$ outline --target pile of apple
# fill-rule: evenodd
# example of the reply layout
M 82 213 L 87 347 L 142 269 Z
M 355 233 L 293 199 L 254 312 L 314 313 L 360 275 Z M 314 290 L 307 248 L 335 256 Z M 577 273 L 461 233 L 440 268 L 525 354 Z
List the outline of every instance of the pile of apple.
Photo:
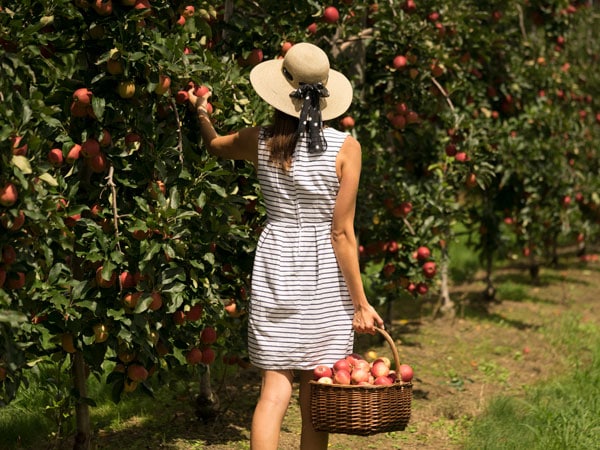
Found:
M 392 370 L 390 359 L 386 357 L 379 357 L 370 362 L 357 353 L 353 353 L 335 362 L 333 367 L 326 365 L 318 365 L 313 371 L 315 380 L 319 383 L 328 384 L 351 385 L 370 385 L 375 386 L 390 385 L 400 381 L 405 382 L 410 382 L 413 377 L 413 369 L 408 364 L 401 364 L 396 370 Z

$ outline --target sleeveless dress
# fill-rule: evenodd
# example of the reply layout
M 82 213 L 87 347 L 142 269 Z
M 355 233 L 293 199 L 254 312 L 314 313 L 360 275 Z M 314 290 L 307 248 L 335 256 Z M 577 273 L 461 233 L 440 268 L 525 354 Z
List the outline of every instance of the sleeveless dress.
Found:
M 326 127 L 324 133 L 328 149 L 321 153 L 309 153 L 305 139 L 301 136 L 295 150 L 290 170 L 286 171 L 270 164 L 264 128 L 259 135 L 257 173 L 267 213 L 267 221 L 259 239 L 254 261 L 248 328 L 248 349 L 251 362 L 257 367 L 264 369 L 309 370 L 320 364 L 331 365 L 352 352 L 354 335 L 352 324 L 354 309 L 331 243 L 331 224 L 339 183 L 336 172 L 336 156 L 348 134 Z

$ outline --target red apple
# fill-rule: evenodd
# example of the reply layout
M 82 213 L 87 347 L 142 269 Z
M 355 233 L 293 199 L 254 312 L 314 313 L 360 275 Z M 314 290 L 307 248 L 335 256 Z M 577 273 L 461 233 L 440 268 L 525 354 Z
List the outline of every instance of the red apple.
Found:
M 354 384 L 358 384 L 364 382 L 368 382 L 370 375 L 369 371 L 364 369 L 365 368 L 355 368 L 351 373 L 351 383 Z
M 395 271 L 396 269 L 395 265 L 392 263 L 387 263 L 383 268 L 383 275 L 387 278 L 391 277 Z
M 116 272 L 112 272 L 109 279 L 107 280 L 102 277 L 102 274 L 103 266 L 99 266 L 96 271 L 96 275 L 95 279 L 98 286 L 104 288 L 108 288 L 113 287 L 116 281 Z
M 447 156 L 451 157 L 455 157 L 457 153 L 457 149 L 455 144 L 449 143 L 445 148 L 445 152 Z
M 216 357 L 215 353 L 213 349 L 209 347 L 207 347 L 202 350 L 202 355 L 201 362 L 204 364 L 209 365 L 213 363 Z
M 379 377 L 388 375 L 390 370 L 388 366 L 382 361 L 380 360 L 376 360 L 373 364 L 371 368 L 371 373 L 376 379 Z
M 431 254 L 430 250 L 426 247 L 424 246 L 420 246 L 417 250 L 416 255 L 418 260 L 425 260 L 429 258 L 430 258 Z
M 106 169 L 108 164 L 106 156 L 102 151 L 98 154 L 90 157 L 86 160 L 89 168 L 95 173 L 103 173 Z
M 393 60 L 393 65 L 395 69 L 399 70 L 405 68 L 408 62 L 407 58 L 403 55 L 397 55 Z
M 21 289 L 25 284 L 25 274 L 22 272 L 15 272 L 11 273 L 8 273 L 4 284 L 7 289 L 14 289 L 12 290 Z
M 217 335 L 216 330 L 212 327 L 208 326 L 203 329 L 200 336 L 200 341 L 204 344 L 210 344 L 214 343 L 217 339 Z
M 389 385 L 393 384 L 393 382 L 391 378 L 387 376 L 381 376 L 376 378 L 375 379 L 373 383 L 373 384 L 378 386 L 381 385 Z
M 200 85 L 202 86 L 199 86 L 194 90 L 194 94 L 198 97 L 203 97 L 207 95 L 210 91 L 210 90 L 207 86 L 203 85 Z
M 335 371 L 334 375 L 333 380 L 335 384 L 348 385 L 352 384 L 351 383 L 351 375 L 349 370 L 345 370 L 342 369 Z
M 173 322 L 177 325 L 182 325 L 185 321 L 186 319 L 186 315 L 184 311 L 178 310 L 173 313 Z
M 399 368 L 398 367 L 398 372 L 402 381 L 407 382 L 411 381 L 414 375 L 412 367 L 406 364 L 401 364 Z
M 323 16 L 324 21 L 331 24 L 336 23 L 339 19 L 339 12 L 336 7 L 332 6 L 329 6 L 324 9 Z
M 262 49 L 261 49 L 256 48 L 251 51 L 249 56 L 248 57 L 245 61 L 246 64 L 250 66 L 254 66 L 262 62 L 264 57 Z
M 28 148 L 28 144 L 26 144 L 20 145 L 22 138 L 21 136 L 16 136 L 12 138 L 12 154 L 18 156 L 26 156 L 27 154 Z
M 9 244 L 5 244 L 2 248 L 0 261 L 7 265 L 13 265 L 17 258 L 17 256 L 16 252 L 13 246 Z
M 364 371 L 370 372 L 371 366 L 369 362 L 363 359 L 359 360 L 357 360 L 353 368 L 353 372 L 355 370 L 366 370 Z
M 286 54 L 289 49 L 293 46 L 293 43 L 286 41 L 287 42 L 283 42 L 281 48 L 281 54 L 284 55 Z
M 74 100 L 78 103 L 84 105 L 90 105 L 91 103 L 92 95 L 93 95 L 91 91 L 86 88 L 81 88 L 74 91 L 73 96 L 73 100 Z
M 345 357 L 345 360 L 349 362 L 351 368 L 354 368 L 359 360 L 362 360 L 362 355 L 361 355 L 357 353 L 353 353 Z
M 165 93 L 169 90 L 171 83 L 171 78 L 165 75 L 160 75 L 159 77 L 159 81 L 154 91 L 156 94 L 161 95 Z
M 417 8 L 414 0 L 406 0 L 403 7 L 404 10 L 409 13 L 415 12 Z
M 202 305 L 198 303 L 199 304 L 192 305 L 190 309 L 186 314 L 186 320 L 189 321 L 194 322 L 200 320 L 201 317 L 203 312 L 203 308 Z
M 401 130 L 405 128 L 406 126 L 406 117 L 400 114 L 396 114 L 392 116 L 390 120 L 393 127 Z
M 0 205 L 5 207 L 9 207 L 15 204 L 18 199 L 18 192 L 16 187 L 13 183 L 9 182 L 3 186 L 0 190 Z
M 89 158 L 96 156 L 100 153 L 100 145 L 97 140 L 93 138 L 88 138 L 81 146 L 81 153 L 84 157 Z
M 95 12 L 100 15 L 103 16 L 107 16 L 111 14 L 112 14 L 113 10 L 112 0 L 95 0 L 94 4 L 92 6 Z
M 189 97 L 189 95 L 187 91 L 181 90 L 179 91 L 178 91 L 175 98 L 177 103 L 182 104 L 188 101 Z
M 190 365 L 194 365 L 199 363 L 202 362 L 202 352 L 200 349 L 193 347 L 186 355 L 186 360 Z
M 124 306 L 125 304 L 126 309 L 133 310 L 135 309 L 137 305 L 142 293 L 140 292 L 129 292 L 131 293 L 126 293 L 123 298 Z
M 373 361 L 373 364 L 378 363 L 383 363 L 388 369 L 391 368 L 391 361 L 388 357 L 382 356 L 377 358 Z
M 314 378 L 318 380 L 319 379 L 323 377 L 327 377 L 331 378 L 333 376 L 333 372 L 331 368 L 329 366 L 325 365 L 319 365 L 314 368 L 313 372 Z
M 421 282 L 416 285 L 416 291 L 419 295 L 423 295 L 427 293 L 429 288 L 428 289 L 428 285 L 425 283 Z
M 161 308 L 163 303 L 161 293 L 155 291 L 151 293 L 152 302 L 149 305 L 149 309 L 153 311 L 156 311 Z
M 340 120 L 340 124 L 342 128 L 346 130 L 354 128 L 355 124 L 355 121 L 352 116 L 345 116 Z
M 81 152 L 81 145 L 77 144 L 74 144 L 69 151 L 66 158 L 67 163 L 73 164 L 71 163 L 75 162 L 78 158 L 79 159 Z
M 119 276 L 119 278 L 121 289 L 128 289 L 132 288 L 136 286 L 136 283 L 135 278 L 133 274 L 127 271 L 123 271 Z
M 313 22 L 307 27 L 307 32 L 310 34 L 316 34 L 318 29 L 317 24 Z
M 48 153 L 47 157 L 50 164 L 54 166 L 55 167 L 60 167 L 63 163 L 64 160 L 62 150 L 58 148 L 52 148 Z
M 334 372 L 343 371 L 351 372 L 351 366 L 350 362 L 346 359 L 345 358 L 339 360 L 334 363 L 333 368 Z
M 435 276 L 436 272 L 436 266 L 435 262 L 430 261 L 423 263 L 422 269 L 423 273 L 426 278 L 432 278 Z
M 188 5 L 184 7 L 182 14 L 183 15 L 187 18 L 189 18 L 193 16 L 195 12 L 195 7 L 192 5 Z
M 455 155 L 455 160 L 458 162 L 464 162 L 468 160 L 468 156 L 467 156 L 466 152 L 457 152 Z

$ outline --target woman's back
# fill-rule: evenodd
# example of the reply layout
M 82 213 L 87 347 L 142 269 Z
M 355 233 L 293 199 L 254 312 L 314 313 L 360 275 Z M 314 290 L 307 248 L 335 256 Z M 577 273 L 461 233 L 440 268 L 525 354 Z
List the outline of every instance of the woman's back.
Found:
M 336 157 L 345 139 L 347 134 L 331 128 L 324 128 L 324 134 L 327 145 L 327 150 L 319 153 L 310 153 L 307 148 L 305 140 L 301 140 L 298 144 L 289 170 L 276 169 L 269 161 L 269 152 L 266 147 L 265 134 L 261 133 L 259 138 L 258 175 L 269 221 L 279 221 L 300 226 L 305 223 L 323 222 L 330 225 L 339 185 L 336 170 Z

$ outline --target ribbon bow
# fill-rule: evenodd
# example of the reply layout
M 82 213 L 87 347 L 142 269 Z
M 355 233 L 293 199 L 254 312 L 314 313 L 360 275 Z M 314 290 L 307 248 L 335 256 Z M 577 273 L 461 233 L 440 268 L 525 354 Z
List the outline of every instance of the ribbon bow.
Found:
M 310 153 L 322 152 L 326 150 L 327 146 L 322 131 L 322 117 L 320 107 L 320 101 L 321 97 L 329 97 L 329 92 L 321 82 L 314 84 L 310 84 L 300 83 L 300 86 L 289 95 L 293 98 L 303 99 L 303 104 L 299 119 L 299 123 L 296 135 L 298 136 L 304 132 L 308 134 L 308 148 Z

